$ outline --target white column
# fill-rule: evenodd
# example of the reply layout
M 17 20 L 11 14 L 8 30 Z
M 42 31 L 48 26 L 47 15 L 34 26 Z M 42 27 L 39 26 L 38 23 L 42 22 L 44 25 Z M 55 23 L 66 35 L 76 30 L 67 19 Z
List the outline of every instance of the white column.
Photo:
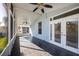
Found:
M 67 21 L 63 20 L 61 22 L 61 43 L 64 48 L 66 45 L 66 22 Z

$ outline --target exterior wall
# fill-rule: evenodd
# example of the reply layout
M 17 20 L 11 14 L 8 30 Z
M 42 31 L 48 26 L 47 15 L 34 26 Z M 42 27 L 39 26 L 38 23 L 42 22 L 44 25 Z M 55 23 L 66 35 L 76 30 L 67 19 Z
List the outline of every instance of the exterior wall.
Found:
M 43 15 L 38 19 L 34 22 L 33 23 L 31 26 L 32 28 L 32 35 L 40 39 L 48 41 L 49 39 L 50 32 L 49 29 L 50 31 L 49 25 L 50 27 L 50 18 L 52 18 L 56 15 L 66 12 L 66 11 L 74 8 L 79 6 L 79 4 L 74 4 L 69 6 L 56 10 L 51 12 Z M 40 22 L 41 20 L 43 24 L 42 27 L 43 27 L 42 30 L 42 35 L 39 35 L 38 32 L 38 22 Z
M 31 26 L 32 34 L 33 36 L 46 41 L 49 41 L 49 21 L 46 16 L 47 15 L 43 15 L 40 19 L 36 20 Z M 38 24 L 41 20 L 42 22 L 42 34 L 40 34 L 42 35 L 38 34 Z
M 64 46 L 54 43 L 54 42 L 50 40 L 50 26 L 51 22 L 50 24 L 50 18 L 52 18 L 57 15 L 64 13 L 73 9 L 77 7 L 79 7 L 79 4 L 74 4 L 69 6 L 56 10 L 51 12 L 43 15 L 32 24 L 31 27 L 33 37 L 35 37 L 39 39 L 43 40 L 47 42 L 49 42 L 58 46 L 66 49 L 79 54 L 78 50 L 79 51 L 78 49 L 70 48 L 72 47 L 67 47 L 63 45 Z M 38 34 L 38 24 L 41 20 L 42 22 L 42 35 Z M 77 16 L 75 15 L 71 16 L 69 16 L 71 19 L 73 17 L 77 18 L 78 20 L 78 14 Z M 54 31 L 51 33 L 54 34 Z M 54 21 L 53 19 L 52 23 Z M 53 35 L 52 35 L 53 37 L 55 36 Z M 54 40 L 54 38 L 51 39 Z M 66 43 L 66 42 L 67 41 L 63 42 Z M 75 16 L 76 16 L 77 17 L 75 17 Z M 63 17 L 63 19 L 64 19 L 64 18 Z M 70 18 L 68 18 L 68 19 L 69 19 Z M 63 30 L 63 29 L 62 28 L 62 30 Z M 64 39 L 65 39 L 65 38 L 64 37 Z

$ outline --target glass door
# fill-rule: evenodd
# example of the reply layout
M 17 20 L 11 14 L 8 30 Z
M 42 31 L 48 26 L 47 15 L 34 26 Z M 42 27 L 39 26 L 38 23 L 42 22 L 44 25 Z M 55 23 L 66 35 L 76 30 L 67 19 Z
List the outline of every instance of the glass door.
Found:
M 61 44 L 61 22 L 59 21 L 55 21 L 54 24 L 54 42 L 57 43 Z
M 78 48 L 78 20 L 74 19 L 72 19 L 67 21 L 66 22 L 66 46 L 76 48 Z
M 53 43 L 58 46 L 62 47 L 66 49 L 77 53 L 79 48 L 78 45 L 79 45 L 78 42 L 78 32 L 79 34 L 78 27 L 79 27 L 78 24 L 79 21 L 76 19 L 63 19 L 59 20 L 55 20 L 53 23 L 54 27 L 52 28 L 54 29 L 53 32 L 54 37 L 53 35 L 54 39 L 53 37 Z

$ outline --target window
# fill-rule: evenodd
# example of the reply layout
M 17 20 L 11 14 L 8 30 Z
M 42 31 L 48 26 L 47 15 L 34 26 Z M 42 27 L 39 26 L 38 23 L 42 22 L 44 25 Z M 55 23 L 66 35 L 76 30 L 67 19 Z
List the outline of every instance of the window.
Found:
M 55 23 L 55 42 L 61 43 L 61 23 L 57 23 L 56 25 Z
M 29 33 L 29 27 L 22 27 L 23 34 L 25 34 Z
M 27 27 L 27 33 L 29 33 L 29 27 Z
M 42 34 L 42 22 L 39 22 L 38 25 L 38 34 Z
M 26 34 L 27 32 L 27 27 L 22 27 L 23 34 Z
M 73 47 L 78 48 L 78 22 L 76 21 L 70 21 L 72 22 L 68 21 L 66 24 L 66 37 L 67 35 L 66 41 L 66 45 Z
M 3 5 L 4 4 L 0 4 L 0 54 L 6 46 L 8 42 L 8 23 L 7 12 Z
M 50 21 L 52 21 L 52 18 L 50 18 Z

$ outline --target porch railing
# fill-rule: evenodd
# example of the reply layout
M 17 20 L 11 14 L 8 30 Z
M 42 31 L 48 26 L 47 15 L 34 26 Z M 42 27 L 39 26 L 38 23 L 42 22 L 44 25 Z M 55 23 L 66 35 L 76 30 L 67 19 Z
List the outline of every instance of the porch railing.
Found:
M 6 56 L 11 55 L 11 51 L 13 47 L 16 37 L 16 35 L 13 36 L 13 37 L 4 49 L 0 55 L 1 56 Z

